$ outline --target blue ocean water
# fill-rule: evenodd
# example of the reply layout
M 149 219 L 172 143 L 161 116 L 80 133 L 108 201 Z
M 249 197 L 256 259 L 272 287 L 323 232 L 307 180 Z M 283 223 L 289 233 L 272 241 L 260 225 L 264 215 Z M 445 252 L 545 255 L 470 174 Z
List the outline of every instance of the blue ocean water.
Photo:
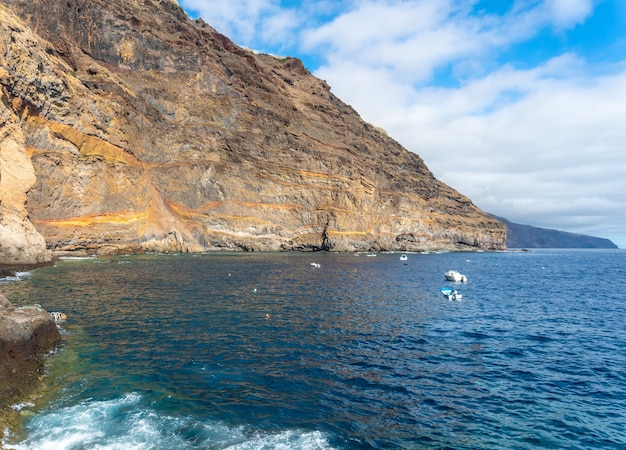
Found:
M 621 250 L 545 250 L 530 252 L 410 254 L 406 262 L 396 254 L 263 253 L 241 254 L 152 255 L 65 261 L 4 282 L 0 288 L 14 304 L 41 303 L 46 309 L 66 312 L 63 346 L 47 360 L 46 393 L 33 404 L 21 405 L 24 425 L 4 439 L 5 449 L 610 449 L 626 449 L 626 252 Z M 469 277 L 464 285 L 444 281 L 443 273 L 454 268 Z M 464 295 L 461 301 L 448 301 L 439 292 L 443 286 L 453 286 Z

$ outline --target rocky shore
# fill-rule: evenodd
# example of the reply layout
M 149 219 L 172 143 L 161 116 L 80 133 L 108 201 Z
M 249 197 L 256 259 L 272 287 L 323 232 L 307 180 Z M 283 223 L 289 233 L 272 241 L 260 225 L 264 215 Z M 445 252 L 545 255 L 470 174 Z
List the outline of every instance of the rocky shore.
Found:
M 0 293 L 0 412 L 1 422 L 9 420 L 10 414 L 4 413 L 9 410 L 11 404 L 24 400 L 36 390 L 44 370 L 44 356 L 57 346 L 61 337 L 54 321 L 48 312 L 38 305 L 18 307 L 14 307 L 6 297 Z M 7 424 L 1 423 L 0 438 L 4 429 Z

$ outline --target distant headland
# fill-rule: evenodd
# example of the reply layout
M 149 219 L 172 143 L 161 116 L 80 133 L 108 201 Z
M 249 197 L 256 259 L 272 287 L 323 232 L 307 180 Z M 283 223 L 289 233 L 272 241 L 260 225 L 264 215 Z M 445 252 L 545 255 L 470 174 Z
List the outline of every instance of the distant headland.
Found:
M 587 248 L 610 249 L 617 249 L 618 247 L 609 239 L 573 233 L 551 229 L 542 228 L 510 222 L 509 220 L 494 215 L 493 217 L 506 225 L 507 229 L 507 235 L 506 242 L 507 248 Z

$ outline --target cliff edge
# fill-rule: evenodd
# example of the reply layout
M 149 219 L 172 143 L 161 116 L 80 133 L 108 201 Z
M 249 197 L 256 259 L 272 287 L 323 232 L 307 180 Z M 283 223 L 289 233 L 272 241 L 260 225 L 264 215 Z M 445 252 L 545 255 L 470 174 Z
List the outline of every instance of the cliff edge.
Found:
M 360 251 L 365 250 L 492 250 L 505 248 L 506 229 L 500 222 L 479 210 L 470 200 L 435 178 L 418 155 L 407 150 L 381 130 L 363 121 L 354 109 L 334 96 L 326 82 L 311 75 L 300 60 L 253 53 L 234 44 L 201 20 L 190 20 L 176 2 L 165 0 L 0 0 L 0 255 L 3 260 L 37 262 L 48 260 L 51 253 L 84 252 L 202 251 L 211 249 Z

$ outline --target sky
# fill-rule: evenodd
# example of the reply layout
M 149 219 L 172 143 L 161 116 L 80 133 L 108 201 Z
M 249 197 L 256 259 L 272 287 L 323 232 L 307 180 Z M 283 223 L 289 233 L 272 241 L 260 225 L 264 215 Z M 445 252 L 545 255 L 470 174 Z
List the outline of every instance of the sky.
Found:
M 518 223 L 607 238 L 626 249 L 626 0 L 617 0 L 257 0 L 177 0 L 192 18 L 201 18 L 237 44 L 261 53 L 298 57 L 314 75 L 327 81 L 336 96 L 356 109 L 363 119 L 383 129 L 408 150 L 419 154 L 436 177 L 471 199 L 480 209 Z

